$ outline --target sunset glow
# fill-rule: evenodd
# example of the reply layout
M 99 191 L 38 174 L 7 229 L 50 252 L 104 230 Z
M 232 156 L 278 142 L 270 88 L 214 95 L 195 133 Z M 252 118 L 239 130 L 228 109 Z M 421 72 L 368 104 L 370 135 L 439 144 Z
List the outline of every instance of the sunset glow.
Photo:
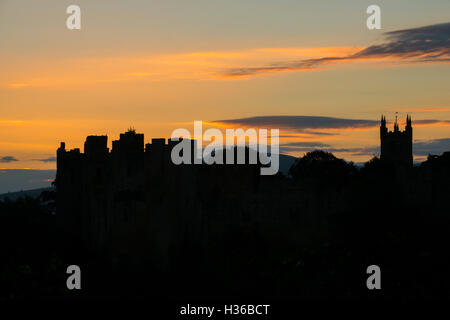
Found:
M 0 84 L 0 157 L 12 157 L 18 161 L 3 160 L 1 168 L 54 169 L 57 163 L 51 161 L 61 140 L 71 148 L 82 148 L 86 135 L 107 134 L 110 142 L 131 125 L 146 135 L 146 140 L 157 137 L 169 137 L 174 128 L 191 127 L 194 120 L 201 120 L 211 126 L 223 128 L 236 126 L 222 123 L 219 119 L 236 119 L 260 116 L 316 116 L 377 121 L 384 113 L 392 125 L 396 111 L 401 122 L 407 113 L 412 115 L 415 140 L 423 141 L 450 137 L 450 112 L 448 52 L 440 47 L 431 52 L 412 51 L 407 54 L 391 52 L 381 54 L 379 48 L 390 45 L 408 29 L 446 22 L 445 10 L 423 5 L 410 12 L 411 21 L 421 21 L 417 26 L 402 18 L 394 23 L 386 19 L 383 30 L 369 31 L 362 22 L 364 17 L 351 16 L 337 25 L 335 20 L 340 12 L 360 8 L 351 0 L 342 7 L 332 3 L 333 10 L 324 11 L 314 4 L 307 4 L 293 17 L 286 6 L 283 17 L 293 18 L 285 26 L 279 16 L 271 28 L 264 26 L 273 4 L 261 2 L 261 17 L 254 17 L 251 24 L 239 19 L 227 27 L 218 25 L 209 30 L 201 29 L 207 19 L 198 12 L 189 18 L 171 15 L 171 5 L 160 3 L 151 5 L 141 1 L 132 7 L 133 15 L 121 11 L 120 3 L 79 1 L 83 12 L 83 28 L 78 31 L 68 31 L 63 22 L 65 17 L 64 4 L 56 6 L 50 1 L 20 6 L 20 1 L 3 1 L 0 8 L 2 46 Z M 379 143 L 378 122 L 366 127 L 312 128 L 301 130 L 280 126 L 280 143 L 317 142 L 336 150 L 337 155 L 353 161 L 367 161 L 373 154 L 350 151 L 362 147 L 376 147 Z M 212 14 L 218 22 L 234 14 L 217 2 L 211 2 L 216 11 Z M 403 6 L 389 2 L 384 4 L 384 10 L 397 12 Z M 290 155 L 302 155 L 306 149 L 285 149 Z M 251 12 L 251 4 L 244 4 L 241 9 Z M 422 11 L 427 11 L 427 19 L 419 19 Z M 315 22 L 307 16 L 323 17 Z M 124 22 L 111 24 L 108 19 Z

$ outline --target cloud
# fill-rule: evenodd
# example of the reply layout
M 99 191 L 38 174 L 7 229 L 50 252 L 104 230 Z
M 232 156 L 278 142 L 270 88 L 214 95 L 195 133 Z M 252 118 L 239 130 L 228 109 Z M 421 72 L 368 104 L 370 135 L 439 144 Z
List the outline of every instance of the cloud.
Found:
M 380 146 L 374 146 L 364 147 L 344 148 L 334 147 L 330 145 L 319 142 L 294 142 L 281 145 L 280 149 L 282 153 L 309 152 L 317 149 L 335 153 L 349 153 L 353 156 L 365 156 L 380 155 Z M 439 155 L 450 150 L 450 138 L 440 138 L 442 139 L 422 140 L 417 140 L 413 142 L 413 153 L 416 159 L 420 159 L 424 160 L 430 154 Z
M 385 33 L 389 41 L 383 44 L 377 45 L 373 45 L 353 55 L 354 58 L 363 57 L 377 57 L 396 56 L 404 58 L 409 58 L 413 57 L 428 61 L 449 61 L 450 55 L 450 23 L 439 24 L 416 28 L 394 31 Z
M 329 135 L 329 133 L 318 132 L 309 130 L 334 129 L 370 128 L 380 125 L 378 120 L 364 120 L 314 116 L 258 116 L 254 117 L 235 119 L 213 121 L 213 123 L 219 123 L 227 125 L 260 128 L 273 128 L 289 130 L 302 133 L 312 133 L 320 135 Z
M 285 153 L 293 153 L 304 152 L 304 153 L 315 150 L 323 150 L 328 152 L 337 153 L 349 153 L 354 156 L 370 156 L 379 154 L 379 146 L 361 147 L 352 147 L 346 148 L 338 147 L 334 147 L 330 145 L 319 142 L 312 142 L 296 142 L 284 144 L 280 146 L 280 152 Z
M 417 140 L 413 142 L 413 153 L 415 157 L 427 156 L 431 154 L 439 155 L 445 152 L 450 151 L 450 138 L 440 138 L 442 139 L 421 140 Z M 353 155 L 367 155 L 380 154 L 379 146 L 372 146 L 374 147 L 357 148 L 353 148 Z
M 298 142 L 293 142 L 287 143 L 280 145 L 280 152 L 283 153 L 304 152 L 312 151 L 313 150 L 320 149 L 322 150 L 329 147 L 329 145 L 321 142 L 315 141 L 296 141 Z
M 450 124 L 450 120 L 439 120 L 429 119 L 426 119 L 422 120 L 416 120 L 415 119 L 414 124 L 419 125 L 448 125 Z
M 222 72 L 222 77 L 232 78 L 252 76 L 268 73 L 312 70 L 324 65 L 336 64 L 342 62 L 375 59 L 388 59 L 401 60 L 409 62 L 450 62 L 450 23 L 439 24 L 416 28 L 394 31 L 385 33 L 386 41 L 384 43 L 367 47 L 353 54 L 342 56 L 327 56 L 319 58 L 308 59 L 278 63 L 260 67 L 250 67 L 230 68 Z
M 25 122 L 21 120 L 20 120 L 0 120 L 0 123 L 5 124 L 21 124 Z
M 28 65 L 21 66 L 25 70 L 34 70 L 21 75 L 21 79 L 14 78 L 7 81 L 4 85 L 9 88 L 15 90 L 19 88 L 26 89 L 30 88 L 104 85 L 116 83 L 157 82 L 178 79 L 215 80 L 221 80 L 220 71 L 228 68 L 237 67 L 250 63 L 265 64 L 271 61 L 283 61 L 287 59 L 296 59 L 315 58 L 325 56 L 344 56 L 356 53 L 362 49 L 361 47 L 322 47 L 310 48 L 299 47 L 295 48 L 254 48 L 238 50 L 194 52 L 180 52 L 172 53 L 168 52 L 157 54 L 152 52 L 135 55 L 101 55 L 86 57 L 77 57 L 69 60 L 65 59 L 47 59 L 43 58 L 38 61 L 34 60 Z M 1 70 L 7 73 L 16 74 L 17 70 L 8 64 L 7 70 Z M 70 73 L 71 77 L 61 77 L 61 70 Z
M 419 140 L 414 142 L 413 145 L 413 151 L 415 155 L 424 156 L 426 156 L 430 154 L 437 154 L 439 155 L 443 153 L 443 152 L 450 151 L 450 138 L 440 138 L 442 139 L 424 140 Z
M 12 156 L 5 156 L 0 158 L 0 163 L 7 163 L 19 161 L 14 157 Z
M 233 127 L 261 128 L 278 129 L 295 133 L 325 136 L 338 135 L 340 130 L 361 130 L 374 128 L 379 126 L 379 120 L 357 119 L 338 118 L 318 116 L 256 116 L 254 117 L 211 121 L 210 123 Z M 450 125 L 450 120 L 423 119 L 413 120 L 413 125 L 418 126 L 446 126 Z M 295 135 L 287 135 L 284 133 L 279 137 L 295 138 Z M 323 132 L 327 130 L 332 130 L 332 132 Z
M 56 157 L 52 156 L 54 157 L 52 157 L 41 159 L 34 159 L 35 161 L 48 162 L 56 162 Z
M 420 108 L 408 108 L 397 110 L 400 112 L 445 112 L 450 111 L 450 107 L 422 107 Z
M 204 81 L 237 79 L 264 74 L 313 70 L 324 66 L 361 61 L 376 61 L 385 60 L 397 63 L 450 62 L 449 35 L 450 23 L 440 24 L 385 33 L 384 42 L 365 47 L 343 46 L 339 47 L 287 48 L 254 48 L 230 51 L 208 52 L 147 53 L 135 55 L 101 55 L 81 58 L 77 57 L 70 60 L 64 59 L 41 59 L 37 63 L 35 59 L 27 65 L 22 66 L 22 70 L 34 70 L 8 80 L 3 85 L 13 90 L 26 90 L 30 88 L 47 87 L 100 86 L 112 84 L 143 82 L 157 82 L 178 79 L 195 79 Z M 17 70 L 8 65 L 5 74 L 16 74 Z M 61 70 L 71 74 L 71 77 L 61 77 Z
M 322 140 L 322 136 L 324 130 L 333 130 L 333 132 L 327 134 L 338 135 L 340 130 L 376 129 L 380 124 L 379 120 L 352 119 L 316 116 L 259 116 L 255 117 L 212 121 L 211 123 L 218 123 L 229 127 L 256 128 L 275 128 L 286 131 L 290 131 L 289 134 L 282 133 L 279 138 L 294 139 L 311 139 L 308 136 L 304 137 L 305 133 L 309 135 L 317 135 L 312 139 Z M 335 146 L 331 143 L 320 141 L 309 140 L 305 141 L 292 141 L 280 144 L 280 152 L 295 154 L 304 153 L 315 150 L 322 150 L 334 153 L 345 153 L 351 156 L 371 156 L 380 154 L 380 149 L 379 145 L 375 145 L 364 147 L 344 147 Z M 413 152 L 416 159 L 432 154 L 442 154 L 443 152 L 450 151 L 450 138 L 442 138 L 444 139 L 424 140 L 416 140 L 413 144 Z M 450 125 L 450 120 L 423 119 L 413 120 L 413 126 L 423 126 Z
M 21 88 L 30 86 L 30 84 L 26 83 L 10 83 L 9 86 L 11 88 Z
M 321 142 L 313 141 L 299 141 L 297 142 L 290 142 L 292 143 L 283 144 L 283 146 L 293 147 L 300 148 L 315 148 L 326 147 L 330 146 Z

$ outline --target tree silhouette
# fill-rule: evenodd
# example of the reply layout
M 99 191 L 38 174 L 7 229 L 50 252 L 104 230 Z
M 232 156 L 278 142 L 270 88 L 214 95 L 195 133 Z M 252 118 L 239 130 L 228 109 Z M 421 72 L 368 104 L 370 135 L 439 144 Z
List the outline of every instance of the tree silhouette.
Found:
M 299 158 L 289 170 L 289 174 L 297 181 L 314 180 L 323 184 L 341 184 L 347 182 L 350 177 L 356 173 L 356 168 L 352 162 L 348 163 L 345 160 L 335 157 L 332 153 L 318 150 L 306 153 L 303 157 Z

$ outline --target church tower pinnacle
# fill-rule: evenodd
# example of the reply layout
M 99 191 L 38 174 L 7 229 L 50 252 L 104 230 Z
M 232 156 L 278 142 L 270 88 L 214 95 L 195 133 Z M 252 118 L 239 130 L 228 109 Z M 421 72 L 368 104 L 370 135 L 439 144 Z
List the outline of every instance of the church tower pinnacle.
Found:
M 394 131 L 388 131 L 386 124 L 386 119 L 384 115 L 381 118 L 380 132 L 381 152 L 381 160 L 411 166 L 413 165 L 412 144 L 412 122 L 411 117 L 407 114 L 406 121 L 405 131 L 399 131 L 398 118 L 396 114 L 394 125 Z

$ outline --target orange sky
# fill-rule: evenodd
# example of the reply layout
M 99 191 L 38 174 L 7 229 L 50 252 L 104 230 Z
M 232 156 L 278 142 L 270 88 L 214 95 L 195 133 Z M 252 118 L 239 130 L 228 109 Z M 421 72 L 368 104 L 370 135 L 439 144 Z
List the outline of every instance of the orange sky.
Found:
M 194 16 L 179 16 L 168 3 L 155 1 L 156 9 L 140 2 L 126 8 L 119 2 L 97 2 L 79 1 L 83 14 L 82 30 L 72 32 L 65 27 L 65 4 L 48 1 L 20 6 L 21 1 L 3 1 L 0 6 L 0 36 L 3 41 L 0 59 L 0 158 L 11 157 L 19 161 L 1 161 L 0 168 L 21 168 L 44 169 L 55 168 L 55 162 L 47 160 L 54 156 L 60 141 L 65 141 L 68 148 L 82 148 L 85 137 L 91 134 L 109 134 L 109 143 L 130 126 L 145 134 L 147 142 L 154 137 L 169 137 L 174 129 L 182 127 L 192 130 L 193 120 L 211 121 L 259 116 L 290 115 L 336 117 L 336 118 L 378 120 L 383 113 L 392 121 L 397 110 L 402 121 L 407 113 L 412 114 L 415 140 L 450 138 L 450 125 L 444 122 L 424 125 L 414 124 L 415 119 L 450 120 L 450 98 L 448 92 L 449 66 L 446 62 L 419 63 L 392 56 L 346 59 L 375 43 L 383 42 L 383 32 L 443 22 L 445 16 L 438 7 L 426 6 L 415 9 L 410 20 L 386 18 L 383 30 L 368 31 L 361 16 L 351 13 L 362 5 L 352 1 L 344 4 L 349 18 L 333 24 L 335 17 L 308 3 L 310 16 L 325 15 L 323 19 L 314 19 L 299 11 L 297 20 L 288 6 L 282 6 L 283 13 L 269 29 L 267 18 L 273 13 L 273 3 L 262 1 L 258 10 L 261 16 L 248 18 L 255 9 L 249 3 L 241 4 L 242 16 L 214 1 L 202 11 L 186 8 Z M 297 141 L 316 141 L 339 149 L 378 146 L 378 127 L 362 129 L 321 129 L 316 131 L 334 133 L 330 135 L 295 133 L 293 137 L 280 139 L 282 144 Z M 276 66 L 325 57 L 343 58 L 308 68 L 280 68 Z M 337 155 L 353 161 L 366 161 L 371 155 L 355 155 L 348 151 Z M 245 70 L 263 70 L 251 75 L 230 76 L 234 71 Z M 400 7 L 384 2 L 386 7 L 399 17 Z M 224 17 L 229 17 L 233 24 L 217 26 Z M 419 10 L 429 10 L 427 19 L 421 18 Z M 280 128 L 282 136 L 293 135 L 291 131 Z M 335 7 L 335 13 L 345 9 Z

